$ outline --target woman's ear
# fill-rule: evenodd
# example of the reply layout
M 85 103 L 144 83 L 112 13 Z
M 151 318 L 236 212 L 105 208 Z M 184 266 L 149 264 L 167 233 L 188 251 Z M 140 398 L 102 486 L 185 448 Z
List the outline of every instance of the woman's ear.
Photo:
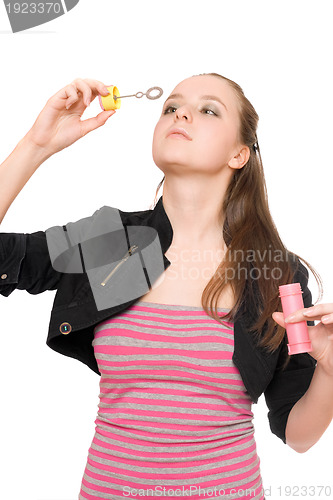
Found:
M 250 150 L 248 146 L 244 146 L 236 155 L 232 157 L 228 164 L 231 168 L 238 169 L 242 168 L 248 161 L 250 156 Z

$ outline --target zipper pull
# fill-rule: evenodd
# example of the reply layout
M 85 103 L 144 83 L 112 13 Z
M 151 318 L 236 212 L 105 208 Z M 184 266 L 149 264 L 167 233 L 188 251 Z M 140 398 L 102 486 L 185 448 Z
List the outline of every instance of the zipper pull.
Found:
M 138 246 L 136 245 L 132 245 L 128 251 L 126 253 L 122 259 L 117 265 L 111 272 L 103 281 L 100 285 L 105 286 L 106 283 L 115 272 L 120 266 L 124 262 L 128 259 L 128 257 L 138 249 Z

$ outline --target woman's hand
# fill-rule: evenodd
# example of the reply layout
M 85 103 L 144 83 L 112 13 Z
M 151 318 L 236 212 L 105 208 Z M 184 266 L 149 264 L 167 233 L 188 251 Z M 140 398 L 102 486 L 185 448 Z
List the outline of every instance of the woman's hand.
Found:
M 309 308 L 303 308 L 286 317 L 286 322 L 293 323 L 303 321 L 312 321 L 319 320 L 320 322 L 314 326 L 308 326 L 309 337 L 311 341 L 313 350 L 309 354 L 324 368 L 326 372 L 333 376 L 333 303 L 329 303 L 327 304 L 318 304 Z M 280 325 L 285 328 L 286 326 L 282 312 L 274 312 L 272 315 L 273 319 Z
M 81 115 L 98 94 L 105 96 L 109 94 L 105 85 L 100 81 L 88 79 L 75 79 L 72 83 L 60 90 L 48 100 L 45 106 L 38 116 L 34 124 L 26 136 L 32 143 L 46 150 L 50 156 L 51 155 L 67 147 L 91 131 L 105 124 L 106 120 L 116 112 L 114 111 L 103 111 L 95 117 L 81 121 Z

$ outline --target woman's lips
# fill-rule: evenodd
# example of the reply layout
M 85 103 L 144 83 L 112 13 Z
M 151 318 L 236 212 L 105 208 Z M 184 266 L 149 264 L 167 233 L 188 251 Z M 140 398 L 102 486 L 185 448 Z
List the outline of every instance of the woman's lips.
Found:
M 184 134 L 178 133 L 173 133 L 171 134 L 167 137 L 171 137 L 181 139 L 188 140 L 190 140 L 183 135 Z
M 173 127 L 168 133 L 167 137 L 173 136 L 174 137 L 183 138 L 187 140 L 192 140 L 191 138 L 186 130 L 180 127 Z

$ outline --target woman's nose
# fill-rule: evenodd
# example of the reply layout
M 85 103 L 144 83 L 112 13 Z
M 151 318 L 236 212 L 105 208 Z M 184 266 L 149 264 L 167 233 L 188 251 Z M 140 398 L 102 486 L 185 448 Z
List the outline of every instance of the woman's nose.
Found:
M 186 109 L 186 106 L 182 106 L 178 108 L 177 109 L 175 115 L 177 119 L 185 118 L 187 120 L 191 119 L 190 113 L 188 109 Z

